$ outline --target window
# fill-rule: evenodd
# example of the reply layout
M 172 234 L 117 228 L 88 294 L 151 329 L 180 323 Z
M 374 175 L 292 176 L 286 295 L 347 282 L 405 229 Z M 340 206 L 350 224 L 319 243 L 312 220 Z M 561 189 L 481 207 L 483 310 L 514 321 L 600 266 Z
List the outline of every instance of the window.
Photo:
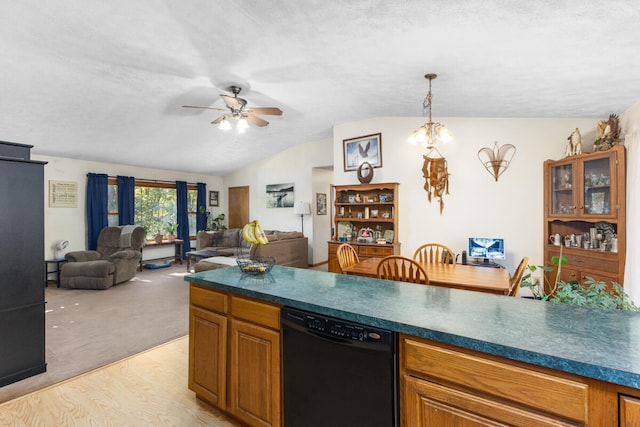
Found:
M 143 181 L 135 181 L 135 204 L 134 209 L 135 223 L 144 227 L 147 231 L 147 239 L 152 240 L 157 233 L 167 234 L 165 229 L 169 222 L 176 223 L 177 212 L 176 205 L 176 187 L 174 183 L 170 183 Z M 197 190 L 196 185 L 187 185 L 187 205 L 190 237 L 195 238 L 196 232 Z M 110 177 L 108 188 L 108 225 L 118 225 L 117 179 Z M 185 226 L 179 223 L 179 227 Z

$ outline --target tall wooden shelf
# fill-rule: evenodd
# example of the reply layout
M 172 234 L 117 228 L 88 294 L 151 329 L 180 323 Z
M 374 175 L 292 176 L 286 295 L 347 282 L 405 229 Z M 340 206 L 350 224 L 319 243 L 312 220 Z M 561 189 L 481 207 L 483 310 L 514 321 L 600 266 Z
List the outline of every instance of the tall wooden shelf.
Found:
M 550 265 L 551 256 L 558 256 L 562 245 L 562 255 L 568 259 L 568 264 L 562 266 L 560 279 L 564 281 L 576 280 L 584 284 L 587 276 L 610 285 L 612 281 L 623 285 L 626 249 L 626 175 L 625 146 L 618 145 L 609 150 L 572 156 L 558 161 L 547 160 L 544 165 L 544 264 Z M 583 238 L 580 247 L 575 243 L 570 246 L 565 246 L 565 237 L 570 236 L 589 235 L 592 228 L 597 229 L 602 238 L 595 244 L 591 243 L 586 247 Z M 552 243 L 550 235 L 561 234 L 561 247 Z M 614 235 L 617 239 L 617 253 L 610 241 Z M 547 276 L 552 282 L 555 278 L 555 270 Z
M 332 237 L 328 244 L 329 261 L 328 272 L 340 272 L 336 255 L 337 246 L 345 242 L 351 244 L 357 251 L 360 259 L 372 257 L 381 257 L 400 253 L 400 244 L 398 240 L 398 183 L 381 183 L 377 184 L 332 185 L 333 226 Z M 367 239 L 359 238 L 359 231 L 366 228 L 372 230 L 374 235 Z M 387 242 L 383 244 L 377 244 L 376 233 Z

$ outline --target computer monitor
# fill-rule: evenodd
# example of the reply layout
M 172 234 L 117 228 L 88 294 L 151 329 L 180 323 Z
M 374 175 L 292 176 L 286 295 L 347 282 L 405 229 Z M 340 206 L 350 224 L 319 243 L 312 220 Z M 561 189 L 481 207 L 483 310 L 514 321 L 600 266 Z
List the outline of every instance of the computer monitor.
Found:
M 504 260 L 505 258 L 504 239 L 500 238 L 484 238 L 472 237 L 468 239 L 468 256 L 477 259 L 476 263 L 491 264 L 495 264 L 493 260 Z

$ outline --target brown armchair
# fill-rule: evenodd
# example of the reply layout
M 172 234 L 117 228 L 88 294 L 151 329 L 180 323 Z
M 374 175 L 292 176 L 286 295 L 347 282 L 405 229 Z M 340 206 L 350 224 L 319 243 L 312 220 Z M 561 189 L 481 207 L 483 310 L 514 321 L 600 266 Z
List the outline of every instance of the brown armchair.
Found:
M 65 257 L 67 262 L 62 265 L 60 280 L 62 287 L 88 289 L 106 289 L 112 286 L 129 280 L 134 277 L 139 266 L 142 254 L 141 250 L 145 240 L 145 232 L 143 227 L 135 226 L 118 226 L 116 227 L 105 227 L 99 234 L 96 251 L 75 251 L 67 253 Z

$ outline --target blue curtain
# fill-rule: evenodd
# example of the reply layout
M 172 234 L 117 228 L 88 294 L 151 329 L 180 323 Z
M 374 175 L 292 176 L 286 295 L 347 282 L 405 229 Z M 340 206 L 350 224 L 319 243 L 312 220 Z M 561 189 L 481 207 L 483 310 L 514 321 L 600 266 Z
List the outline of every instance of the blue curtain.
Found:
M 196 222 L 196 231 L 202 231 L 206 230 L 206 222 L 207 218 L 206 213 L 206 183 L 197 183 L 197 199 Z
M 87 226 L 87 248 L 94 251 L 97 247 L 97 242 L 100 231 L 108 225 L 108 176 L 105 174 L 99 174 L 89 173 L 88 176 L 86 200 Z
M 134 225 L 135 187 L 135 180 L 133 177 L 117 176 L 118 203 L 119 225 Z
M 176 181 L 176 190 L 177 212 L 177 221 L 178 225 L 177 235 L 179 239 L 183 240 L 183 250 L 182 257 L 186 259 L 186 252 L 190 251 L 190 238 L 189 233 L 187 191 L 187 183 L 183 181 Z

